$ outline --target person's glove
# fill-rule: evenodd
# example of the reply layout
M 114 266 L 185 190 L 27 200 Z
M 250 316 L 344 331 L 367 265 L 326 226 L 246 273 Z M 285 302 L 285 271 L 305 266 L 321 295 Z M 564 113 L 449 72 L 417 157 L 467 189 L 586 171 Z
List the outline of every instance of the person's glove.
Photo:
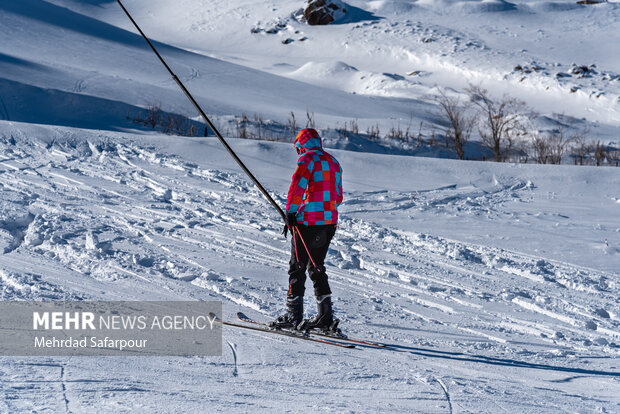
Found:
M 296 213 L 290 213 L 290 212 L 286 214 L 284 228 L 282 233 L 285 237 L 286 239 L 288 231 L 290 229 L 291 229 L 297 225 Z

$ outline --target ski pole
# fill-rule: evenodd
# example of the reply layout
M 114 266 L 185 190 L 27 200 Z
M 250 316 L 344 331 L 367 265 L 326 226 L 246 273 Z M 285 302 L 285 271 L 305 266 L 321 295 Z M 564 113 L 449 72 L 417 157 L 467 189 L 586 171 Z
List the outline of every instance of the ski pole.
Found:
M 136 22 L 120 0 L 117 0 L 118 3 L 133 24 L 141 35 L 146 41 L 150 47 L 170 74 L 174 80 L 197 110 L 207 124 L 213 131 L 219 140 L 229 153 L 269 202 L 278 212 L 284 221 L 286 217 L 283 211 L 249 170 L 228 144 L 191 94 L 165 61 L 148 38 L 140 28 Z

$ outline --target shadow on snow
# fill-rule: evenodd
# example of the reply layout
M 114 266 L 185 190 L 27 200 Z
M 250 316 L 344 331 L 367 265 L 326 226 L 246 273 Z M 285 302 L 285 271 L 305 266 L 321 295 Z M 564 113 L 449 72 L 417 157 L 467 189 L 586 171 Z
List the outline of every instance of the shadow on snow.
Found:
M 384 344 L 389 348 L 385 348 L 397 352 L 405 352 L 411 354 L 425 357 L 482 364 L 508 367 L 532 369 L 547 371 L 564 372 L 576 374 L 601 376 L 620 377 L 620 372 L 584 369 L 580 368 L 568 367 L 528 362 L 511 359 L 500 358 L 477 355 L 467 354 L 459 352 L 441 351 L 425 348 L 392 344 Z

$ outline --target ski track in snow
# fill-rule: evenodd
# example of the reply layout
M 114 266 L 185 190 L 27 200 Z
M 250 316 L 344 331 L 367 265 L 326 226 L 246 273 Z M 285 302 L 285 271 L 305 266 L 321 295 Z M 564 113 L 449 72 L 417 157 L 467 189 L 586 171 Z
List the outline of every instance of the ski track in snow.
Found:
M 397 370 L 372 374 L 356 359 L 337 360 L 344 379 L 326 368 L 317 373 L 352 386 L 335 392 L 344 399 L 367 387 L 383 394 L 384 401 L 401 396 L 410 381 L 427 384 L 410 398 L 427 402 L 427 412 L 453 412 L 472 405 L 471 399 L 488 402 L 489 396 L 501 395 L 496 408 L 506 412 L 520 402 L 508 393 L 511 386 L 528 387 L 526 379 L 513 386 L 495 368 L 501 365 L 542 370 L 555 381 L 553 366 L 572 365 L 567 384 L 581 377 L 618 384 L 618 379 L 590 367 L 591 358 L 617 358 L 619 354 L 620 326 L 617 277 L 609 273 L 501 249 L 383 226 L 363 218 L 367 211 L 447 211 L 498 216 L 510 214 L 502 206 L 505 201 L 530 198 L 532 184 L 518 181 L 494 186 L 492 191 L 450 186 L 416 194 L 392 192 L 351 192 L 327 261 L 337 311 L 350 335 L 403 345 L 395 354 L 375 354 Z M 281 310 L 285 292 L 288 245 L 279 234 L 280 220 L 242 174 L 207 168 L 128 139 L 94 138 L 94 133 L 83 139 L 69 133 L 48 142 L 27 138 L 0 137 L 0 197 L 4 214 L 0 224 L 0 283 L 3 299 L 110 299 L 114 293 L 80 286 L 129 286 L 132 290 L 159 289 L 181 298 L 224 301 L 225 317 L 231 318 L 238 308 L 263 318 L 273 317 Z M 59 410 L 72 411 L 89 400 L 70 379 L 85 362 L 70 361 L 65 365 L 13 362 L 2 367 L 1 376 L 26 367 L 44 382 L 14 378 L 3 386 L 8 393 L 19 393 L 24 401 L 46 392 L 64 395 L 54 403 Z M 93 379 L 93 385 L 113 400 L 126 391 L 134 395 L 158 393 L 155 383 L 123 382 L 124 391 Z M 64 282 L 62 273 L 18 271 L 20 259 L 76 273 L 77 283 Z M 254 366 L 242 345 L 237 351 L 239 378 L 260 374 L 266 367 Z M 284 347 L 288 340 L 226 330 L 237 344 L 253 339 Z M 444 357 L 475 364 L 465 368 L 441 366 Z M 286 379 L 266 378 L 265 390 L 281 389 Z M 537 390 L 529 410 L 536 411 L 545 394 Z M 583 398 L 582 407 L 599 406 L 595 399 Z M 492 368 L 486 373 L 475 372 L 477 362 Z M 328 350 L 327 360 L 335 363 L 338 353 Z M 312 407 L 311 397 L 302 397 L 302 407 Z M 222 363 L 213 372 L 221 373 L 231 367 Z M 441 369 L 443 380 L 427 373 Z M 50 373 L 50 367 L 60 367 L 61 375 Z M 13 407 L 11 398 L 5 398 L 2 404 Z M 419 356 L 432 360 L 420 366 Z M 285 194 L 279 193 L 276 199 L 283 204 Z M 313 375 L 307 385 L 321 380 Z M 561 379 L 553 385 L 561 392 Z M 308 346 L 309 355 L 319 350 Z M 564 395 L 573 404 L 577 398 Z M 185 402 L 190 412 L 194 402 Z M 547 409 L 562 409 L 562 403 Z M 394 409 L 408 406 L 402 401 Z

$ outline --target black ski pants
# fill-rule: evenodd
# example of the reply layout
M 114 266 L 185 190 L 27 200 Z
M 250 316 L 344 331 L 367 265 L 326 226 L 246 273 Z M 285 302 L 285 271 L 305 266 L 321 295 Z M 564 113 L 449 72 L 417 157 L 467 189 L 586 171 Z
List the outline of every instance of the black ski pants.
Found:
M 324 263 L 329 247 L 331 241 L 336 231 L 336 225 L 322 225 L 306 226 L 298 224 L 294 230 L 294 236 L 291 243 L 291 256 L 289 264 L 289 287 L 288 296 L 304 296 L 305 290 L 306 270 L 313 283 L 315 296 L 319 296 L 331 294 L 325 267 Z M 309 251 L 312 259 L 309 258 L 306 246 Z M 300 234 L 305 244 L 306 248 L 300 238 Z

